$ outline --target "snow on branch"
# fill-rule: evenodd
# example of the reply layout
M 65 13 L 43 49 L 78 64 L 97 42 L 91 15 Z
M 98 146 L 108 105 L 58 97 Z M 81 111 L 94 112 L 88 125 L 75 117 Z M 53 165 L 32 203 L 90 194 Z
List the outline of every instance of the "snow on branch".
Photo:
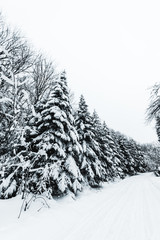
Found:
M 5 97 L 4 97 L 0 99 L 0 103 L 3 102 L 3 103 L 6 102 L 11 102 L 13 105 L 13 103 L 12 99 Z

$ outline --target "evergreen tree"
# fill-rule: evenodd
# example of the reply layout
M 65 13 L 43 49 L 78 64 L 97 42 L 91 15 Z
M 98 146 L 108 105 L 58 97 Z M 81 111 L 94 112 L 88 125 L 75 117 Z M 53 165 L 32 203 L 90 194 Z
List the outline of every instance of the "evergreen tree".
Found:
M 119 145 L 120 153 L 122 157 L 121 164 L 122 169 L 123 167 L 123 171 L 125 175 L 133 175 L 135 173 L 134 166 L 135 161 L 134 160 L 130 153 L 128 146 L 127 148 L 128 140 L 125 136 L 118 132 L 117 135 L 117 141 Z
M 36 110 L 38 114 L 30 120 L 30 129 L 27 133 L 27 141 L 31 142 L 30 146 L 31 172 L 32 177 L 28 185 L 30 191 L 38 193 L 46 192 L 49 195 L 57 195 L 66 194 L 69 190 L 75 193 L 82 188 L 81 183 L 83 179 L 78 167 L 78 160 L 81 149 L 78 140 L 78 135 L 74 126 L 74 120 L 72 112 L 72 108 L 70 104 L 69 95 L 65 74 L 64 71 L 55 81 L 48 97 L 48 99 L 44 99 L 38 102 Z
M 102 166 L 103 171 L 102 174 L 102 179 L 105 181 L 113 180 L 114 176 L 114 170 L 113 163 L 114 155 L 112 150 L 110 146 L 109 145 L 109 141 L 111 141 L 111 139 L 109 135 L 109 130 L 104 121 L 103 126 L 98 115 L 94 109 L 93 116 L 93 123 L 95 135 L 96 141 L 98 142 L 99 146 L 98 156 Z
M 99 159 L 100 151 L 98 142 L 97 142 L 94 128 L 93 124 L 93 120 L 88 110 L 88 107 L 83 96 L 81 96 L 80 99 L 78 111 L 77 113 L 76 124 L 77 131 L 79 135 L 79 141 L 81 145 L 82 149 L 82 153 L 80 157 L 80 169 L 86 180 L 89 184 L 89 185 L 93 187 L 99 185 L 101 180 L 103 179 L 102 174 L 103 176 L 103 169 L 101 163 Z
M 118 145 L 116 133 L 114 130 L 110 129 L 107 128 L 106 124 L 104 124 L 104 129 L 106 129 L 105 132 L 106 130 L 109 145 L 112 150 L 112 157 L 113 155 L 112 162 L 113 168 L 112 175 L 113 173 L 113 178 L 117 178 L 118 177 L 123 179 L 125 176 L 124 172 L 123 171 L 122 163 L 123 159 L 121 153 L 119 145 Z
M 133 174 L 137 174 L 139 172 L 145 172 L 147 169 L 147 167 L 144 160 L 144 153 L 143 153 L 141 145 L 139 144 L 131 138 L 127 139 L 129 138 L 124 137 L 125 139 L 125 147 L 130 155 L 132 157 L 127 159 L 131 159 L 130 164 L 131 162 L 132 170 L 134 169 Z

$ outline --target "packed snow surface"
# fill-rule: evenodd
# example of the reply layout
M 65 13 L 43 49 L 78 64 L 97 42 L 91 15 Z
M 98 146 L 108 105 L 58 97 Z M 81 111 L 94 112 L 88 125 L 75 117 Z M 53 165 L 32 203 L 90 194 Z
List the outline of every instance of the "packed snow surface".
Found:
M 75 200 L 70 196 L 57 200 L 52 200 L 48 201 L 50 208 L 42 207 L 41 199 L 38 199 L 33 203 L 28 211 L 22 213 L 20 219 L 17 218 L 19 213 L 22 202 L 19 197 L 7 200 L 0 200 L 0 239 L 5 240 L 36 240 L 93 240 L 160 240 L 160 178 L 155 176 L 151 173 L 131 177 L 116 183 L 106 184 L 99 190 L 86 190 Z

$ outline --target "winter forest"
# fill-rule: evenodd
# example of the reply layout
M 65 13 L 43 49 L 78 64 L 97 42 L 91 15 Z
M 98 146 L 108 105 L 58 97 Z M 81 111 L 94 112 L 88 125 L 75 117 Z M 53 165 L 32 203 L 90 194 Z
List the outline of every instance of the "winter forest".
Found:
M 97 112 L 90 113 L 85 97 L 81 94 L 78 106 L 75 106 L 73 94 L 67 83 L 67 74 L 65 71 L 57 72 L 53 62 L 48 59 L 40 53 L 36 53 L 18 31 L 12 31 L 5 23 L 1 16 L 0 23 L 0 199 L 6 199 L 21 195 L 23 199 L 30 195 L 36 196 L 41 195 L 50 199 L 56 197 L 60 197 L 71 193 L 76 196 L 80 192 L 87 186 L 94 188 L 100 188 L 103 182 L 112 182 L 116 179 L 123 179 L 127 176 L 132 176 L 139 173 L 143 173 L 154 170 L 157 164 L 159 164 L 160 148 L 158 144 L 139 144 L 132 138 L 110 128 L 107 124 L 107 119 L 100 119 Z M 153 98 L 147 111 L 149 119 L 155 118 L 158 136 L 160 137 L 160 119 L 158 115 L 159 107 L 159 97 L 158 95 L 159 85 L 153 86 Z

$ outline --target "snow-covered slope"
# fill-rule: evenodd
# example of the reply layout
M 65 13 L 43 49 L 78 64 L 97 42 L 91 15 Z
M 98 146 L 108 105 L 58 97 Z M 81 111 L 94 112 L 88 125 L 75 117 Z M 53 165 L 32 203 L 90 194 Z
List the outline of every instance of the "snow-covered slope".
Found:
M 117 183 L 111 184 L 104 184 L 104 188 L 100 190 L 87 190 L 78 198 L 74 200 L 70 197 L 56 201 L 50 201 L 48 202 L 51 208 L 44 208 L 37 212 L 40 207 L 40 200 L 32 204 L 31 209 L 21 215 L 21 219 L 17 219 L 22 201 L 18 198 L 7 200 L 0 200 L 0 239 L 7 240 L 36 240 L 92 240 L 160 240 L 160 179 L 151 174 L 142 174 L 142 175 L 131 177 Z

